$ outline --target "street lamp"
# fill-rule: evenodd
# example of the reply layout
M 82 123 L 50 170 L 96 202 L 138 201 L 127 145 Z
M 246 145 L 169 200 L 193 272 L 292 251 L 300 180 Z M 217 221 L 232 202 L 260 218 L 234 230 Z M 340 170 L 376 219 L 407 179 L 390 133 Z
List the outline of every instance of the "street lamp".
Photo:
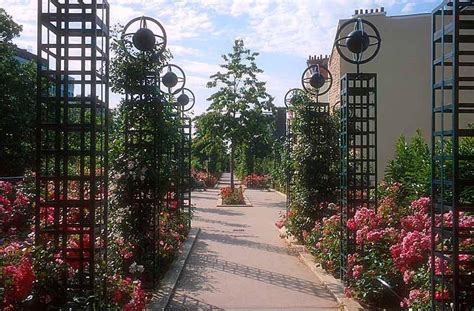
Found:
M 377 73 L 360 73 L 360 65 L 367 63 L 374 59 L 380 50 L 381 42 L 379 31 L 371 22 L 358 18 L 347 21 L 341 25 L 337 32 L 334 44 L 341 58 L 347 62 L 357 66 L 357 73 L 346 73 L 341 79 L 340 84 L 341 88 L 340 101 L 341 112 L 340 147 L 340 188 L 341 198 L 340 202 L 342 235 L 341 244 L 341 265 L 340 275 L 342 280 L 349 281 L 347 276 L 349 267 L 347 257 L 356 251 L 355 234 L 346 227 L 347 220 L 355 215 L 357 209 L 361 207 L 377 208 L 377 111 L 376 107 L 377 97 Z

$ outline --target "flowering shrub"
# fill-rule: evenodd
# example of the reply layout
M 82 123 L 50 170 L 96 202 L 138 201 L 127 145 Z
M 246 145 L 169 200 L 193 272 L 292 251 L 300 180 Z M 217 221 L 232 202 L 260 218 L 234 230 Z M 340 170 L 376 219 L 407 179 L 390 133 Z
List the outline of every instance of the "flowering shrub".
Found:
M 219 179 L 219 176 L 215 174 L 204 172 L 206 171 L 198 171 L 200 172 L 196 172 L 193 174 L 195 178 L 199 181 L 203 181 L 208 188 L 213 188 L 217 183 Z
M 315 257 L 317 261 L 321 263 L 322 267 L 333 274 L 339 273 L 340 265 L 340 236 L 341 224 L 339 215 L 334 215 L 328 218 L 323 218 L 322 222 L 316 221 L 306 244 L 307 244 L 310 250 Z
M 2 300 L 0 302 L 0 307 L 4 310 L 13 310 L 17 309 L 22 301 L 25 300 L 30 293 L 35 279 L 35 275 L 32 268 L 31 257 L 29 251 L 23 249 L 23 245 L 19 243 L 12 243 L 4 247 L 0 248 L 0 288 L 3 288 Z
M 0 232 L 6 237 L 11 240 L 18 239 L 25 239 L 27 235 L 31 232 L 30 228 L 32 224 L 33 210 L 30 204 L 30 200 L 25 193 L 22 192 L 21 187 L 8 182 L 0 181 Z
M 147 300 L 146 295 L 144 291 L 141 286 L 141 281 L 132 281 L 132 279 L 127 277 L 123 279 L 120 275 L 116 274 L 108 279 L 108 285 L 107 289 L 108 293 L 108 301 L 110 301 L 109 308 L 119 309 L 125 311 L 131 311 L 144 310 Z
M 223 204 L 230 205 L 240 205 L 245 204 L 244 191 L 242 187 L 232 189 L 231 187 L 225 187 L 220 189 L 220 194 L 222 201 Z
M 245 186 L 247 186 L 247 188 L 256 189 L 268 189 L 270 186 L 270 180 L 268 176 L 262 175 L 252 174 L 245 177 L 244 182 Z

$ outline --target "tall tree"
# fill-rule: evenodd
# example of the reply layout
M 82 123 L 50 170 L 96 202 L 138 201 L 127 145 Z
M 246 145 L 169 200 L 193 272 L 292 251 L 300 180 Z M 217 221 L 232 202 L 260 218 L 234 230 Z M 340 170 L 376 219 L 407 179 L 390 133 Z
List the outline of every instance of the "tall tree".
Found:
M 249 140 L 256 134 L 251 130 L 256 127 L 252 125 L 256 120 L 255 115 L 263 115 L 265 111 L 270 111 L 274 108 L 273 103 L 273 97 L 266 92 L 265 82 L 258 81 L 257 75 L 264 72 L 256 66 L 256 58 L 259 54 L 244 47 L 244 40 L 235 40 L 232 52 L 221 56 L 225 62 L 219 66 L 224 70 L 218 72 L 210 77 L 211 81 L 207 85 L 208 88 L 215 88 L 218 90 L 208 98 L 210 105 L 207 111 L 213 111 L 219 113 L 219 122 L 221 126 L 221 130 L 215 134 L 220 136 L 224 140 L 228 142 L 230 149 L 230 160 L 231 188 L 234 189 L 234 154 L 236 146 Z
M 34 129 L 36 94 L 36 65 L 33 61 L 22 64 L 15 58 L 15 51 L 16 47 L 11 40 L 19 36 L 23 27 L 14 22 L 11 16 L 8 15 L 4 9 L 0 8 L 0 112 L 0 176 L 22 175 L 25 170 L 32 167 L 32 163 L 34 147 Z

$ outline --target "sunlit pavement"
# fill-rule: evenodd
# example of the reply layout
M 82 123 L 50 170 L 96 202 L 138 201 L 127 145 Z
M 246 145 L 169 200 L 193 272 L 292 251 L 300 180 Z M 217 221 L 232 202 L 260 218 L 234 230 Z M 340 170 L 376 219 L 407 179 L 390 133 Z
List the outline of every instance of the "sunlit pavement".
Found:
M 278 193 L 258 190 L 246 190 L 246 194 L 254 207 L 216 207 L 219 189 L 208 189 L 207 191 L 193 192 L 193 202 L 196 206 L 193 222 L 193 226 L 201 228 L 201 232 L 188 261 L 170 306 L 170 310 L 230 310 L 234 309 L 263 310 L 318 310 L 338 309 L 338 304 L 331 295 L 287 247 L 279 237 L 274 224 L 285 207 L 285 198 Z M 222 180 L 225 184 L 229 179 L 229 174 L 224 174 Z

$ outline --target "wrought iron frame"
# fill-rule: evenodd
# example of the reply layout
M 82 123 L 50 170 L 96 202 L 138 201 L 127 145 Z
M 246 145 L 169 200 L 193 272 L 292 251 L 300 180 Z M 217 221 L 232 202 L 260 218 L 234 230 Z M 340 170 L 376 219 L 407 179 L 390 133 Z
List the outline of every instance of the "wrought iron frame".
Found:
M 74 1 L 38 0 L 38 16 L 37 45 L 38 57 L 46 60 L 46 65 L 39 61 L 37 65 L 37 101 L 35 214 L 35 243 L 49 249 L 71 265 L 77 270 L 73 277 L 64 272 L 61 276 L 64 294 L 69 306 L 74 306 L 73 297 L 90 297 L 96 294 L 98 288 L 105 288 L 104 274 L 97 272 L 98 264 L 107 260 L 108 157 L 108 118 L 109 84 L 108 80 L 109 48 L 109 6 L 106 0 Z
M 340 173 L 340 184 L 341 236 L 341 269 L 340 273 L 341 279 L 345 279 L 348 271 L 347 256 L 355 251 L 355 232 L 350 231 L 346 225 L 348 219 L 354 216 L 357 209 L 364 207 L 376 209 L 377 205 L 377 108 L 377 96 L 376 73 L 348 73 L 341 78 L 341 105 L 340 142 L 341 146 Z
M 191 227 L 191 196 L 192 186 L 191 163 L 191 155 L 192 151 L 191 147 L 192 133 L 192 119 L 184 113 L 184 109 L 178 106 L 179 120 L 179 126 L 178 130 L 180 134 L 178 153 L 178 157 L 179 161 L 178 166 L 179 177 L 178 188 L 178 195 L 180 211 L 188 214 L 188 226 Z
M 143 228 L 143 238 L 146 239 L 141 246 L 143 253 L 137 255 L 137 259 L 144 261 L 137 264 L 143 265 L 147 275 L 152 277 L 143 280 L 145 288 L 155 288 L 158 282 L 159 250 L 159 217 L 163 199 L 160 195 L 160 172 L 162 165 L 161 153 L 163 149 L 161 137 L 162 133 L 162 120 L 164 101 L 159 91 L 160 81 L 158 73 L 148 72 L 141 82 L 140 87 L 135 89 L 135 93 L 126 92 L 124 105 L 128 106 L 129 113 L 125 115 L 124 124 L 124 152 L 128 155 L 136 155 L 143 151 L 152 152 L 153 156 L 147 162 L 142 158 L 136 162 L 140 169 L 141 173 L 151 176 L 150 178 L 136 179 L 131 189 L 130 212 L 136 215 L 133 219 L 137 221 L 136 225 Z M 148 113 L 152 116 L 150 124 L 140 118 L 141 114 Z
M 287 160 L 286 167 L 285 194 L 286 192 L 286 212 L 288 213 L 292 198 L 293 174 L 293 170 L 291 166 L 291 156 L 293 148 L 293 134 L 291 130 L 291 121 L 292 117 L 291 104 L 292 97 L 299 92 L 305 92 L 302 90 L 297 88 L 293 88 L 288 91 L 285 95 L 284 99 L 284 103 L 286 108 L 286 133 L 285 137 L 286 159 Z
M 461 169 L 462 165 L 472 165 L 474 161 L 473 155 L 464 152 L 461 147 L 462 139 L 474 139 L 474 129 L 469 127 L 467 123 L 473 121 L 474 106 L 472 102 L 474 87 L 474 76 L 469 68 L 474 64 L 473 31 L 472 21 L 474 14 L 474 1 L 444 0 L 432 13 L 432 138 L 431 145 L 432 153 L 431 208 L 430 212 L 432 232 L 431 241 L 431 267 L 436 267 L 440 269 L 431 269 L 431 306 L 433 310 L 466 310 L 474 307 L 474 278 L 472 274 L 474 251 L 462 247 L 462 243 L 474 238 L 474 228 L 461 227 L 460 222 L 461 213 L 474 212 L 474 198 L 467 198 L 462 194 L 468 187 L 472 190 L 474 186 L 472 174 Z M 436 293 L 441 293 L 442 299 L 436 299 Z M 469 259 L 461 260 L 466 254 Z

